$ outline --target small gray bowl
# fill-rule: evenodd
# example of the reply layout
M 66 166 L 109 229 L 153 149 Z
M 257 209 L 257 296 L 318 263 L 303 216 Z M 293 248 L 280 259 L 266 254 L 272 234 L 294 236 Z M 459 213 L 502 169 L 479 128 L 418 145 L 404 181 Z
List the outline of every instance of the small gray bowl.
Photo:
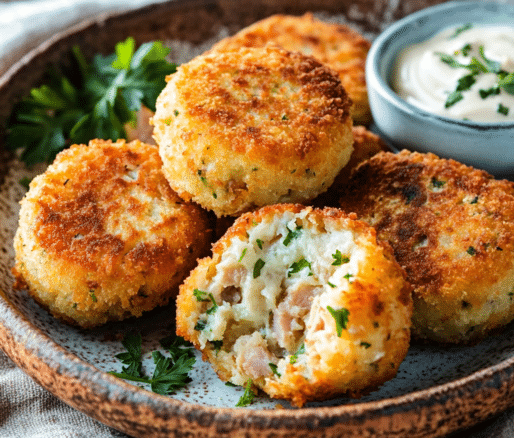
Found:
M 498 177 L 514 177 L 514 123 L 484 123 L 455 120 L 427 112 L 407 102 L 398 96 L 390 85 L 390 79 L 399 52 L 405 47 L 426 40 L 443 29 L 468 23 L 488 25 L 489 24 L 514 25 L 514 3 L 506 4 L 473 1 L 453 1 L 419 11 L 400 20 L 387 28 L 374 42 L 368 55 L 366 66 L 366 77 L 371 109 L 376 127 L 382 136 L 397 148 L 405 148 L 422 152 L 432 152 L 442 157 L 455 159 L 466 164 L 483 169 Z

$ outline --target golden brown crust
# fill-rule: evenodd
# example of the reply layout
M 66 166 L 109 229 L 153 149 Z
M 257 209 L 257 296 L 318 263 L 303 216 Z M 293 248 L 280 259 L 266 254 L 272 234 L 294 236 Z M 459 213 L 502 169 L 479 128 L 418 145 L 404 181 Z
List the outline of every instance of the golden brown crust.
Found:
M 315 19 L 310 12 L 300 17 L 283 15 L 274 15 L 258 22 L 242 30 L 234 36 L 225 39 L 216 44 L 212 50 L 217 51 L 224 51 L 237 49 L 241 47 L 262 47 L 270 44 L 279 46 L 287 50 L 301 52 L 309 55 L 328 65 L 337 72 L 343 85 L 353 102 L 352 115 L 357 124 L 368 124 L 372 120 L 368 102 L 365 78 L 365 60 L 371 44 L 357 32 L 343 25 L 331 24 Z
M 336 75 L 313 58 L 279 49 L 280 48 L 243 48 L 238 51 L 203 55 L 180 67 L 174 75 L 170 76 L 168 84 L 159 97 L 153 122 L 155 126 L 154 137 L 159 145 L 165 174 L 173 188 L 185 199 L 192 199 L 219 216 L 236 215 L 259 206 L 281 202 L 304 202 L 311 199 L 330 185 L 337 171 L 346 163 L 351 152 L 351 119 L 349 113 L 349 100 Z
M 394 249 L 395 257 L 405 269 L 409 280 L 414 285 L 414 334 L 446 342 L 468 341 L 483 337 L 489 330 L 507 322 L 514 316 L 514 308 L 511 301 L 514 250 L 514 182 L 495 180 L 486 172 L 468 167 L 455 161 L 440 159 L 432 154 L 422 154 L 403 151 L 399 154 L 381 153 L 360 165 L 352 176 L 349 185 L 340 188 L 340 206 L 347 211 L 353 211 L 376 228 L 380 238 L 389 241 Z
M 205 254 L 209 243 L 210 233 L 205 213 L 197 206 L 183 201 L 172 191 L 162 173 L 157 147 L 136 141 L 131 143 L 94 140 L 88 145 L 75 145 L 60 154 L 44 174 L 34 179 L 22 203 L 19 228 L 15 241 L 17 286 L 27 284 L 32 295 L 55 314 L 83 326 L 93 326 L 111 319 L 119 319 L 135 315 L 167 302 L 180 282 L 193 266 L 197 257 Z

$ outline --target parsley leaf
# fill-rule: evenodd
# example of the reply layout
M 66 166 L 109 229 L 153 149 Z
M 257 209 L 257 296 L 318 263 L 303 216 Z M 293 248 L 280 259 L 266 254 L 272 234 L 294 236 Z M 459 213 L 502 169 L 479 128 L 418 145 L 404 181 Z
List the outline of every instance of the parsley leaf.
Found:
M 156 98 L 165 86 L 165 76 L 176 71 L 176 65 L 168 63 L 165 58 L 170 51 L 159 42 L 142 44 L 136 52 L 134 38 L 129 38 L 115 46 L 115 53 L 107 56 L 97 55 L 88 63 L 77 45 L 73 49 L 75 68 L 70 71 L 49 71 L 47 83 L 31 90 L 30 94 L 15 106 L 7 124 L 6 146 L 11 150 L 22 149 L 21 159 L 29 166 L 40 162 L 51 161 L 59 151 L 75 143 L 85 143 L 94 138 L 118 140 L 127 136 L 123 125 L 135 119 L 135 113 L 143 104 L 154 112 Z
M 192 369 L 195 362 L 195 358 L 184 355 L 181 356 L 173 363 L 172 359 L 166 357 L 158 351 L 154 351 L 152 354 L 156 367 L 152 376 L 148 383 L 150 383 L 152 391 L 162 395 L 167 395 L 184 386 L 190 381 L 188 374 Z
M 259 258 L 256 262 L 254 266 L 253 273 L 253 277 L 254 279 L 260 276 L 261 272 L 261 269 L 264 267 L 265 263 L 262 259 Z
M 160 345 L 170 354 L 174 361 L 178 360 L 178 358 L 185 354 L 188 357 L 194 357 L 193 349 L 193 345 L 182 337 L 177 335 L 171 335 L 164 338 L 159 341 Z
M 304 258 L 303 258 L 298 261 L 293 263 L 290 268 L 288 272 L 288 277 L 291 277 L 292 274 L 300 272 L 302 269 L 307 268 L 311 269 L 311 264 Z M 308 275 L 312 275 L 311 271 Z
M 452 106 L 464 98 L 461 92 L 459 91 L 454 91 L 448 95 L 448 97 L 445 103 L 445 108 L 448 108 Z
M 333 317 L 335 321 L 336 325 L 337 336 L 341 338 L 342 330 L 347 328 L 348 318 L 350 311 L 344 308 L 337 310 L 333 309 L 331 306 L 327 306 L 327 309 Z
M 181 352 L 175 355 L 171 357 L 165 357 L 161 352 L 157 351 L 152 352 L 155 368 L 151 378 L 144 375 L 141 370 L 141 334 L 135 335 L 127 335 L 122 342 L 123 346 L 127 349 L 127 353 L 121 353 L 115 356 L 123 363 L 129 364 L 129 367 L 123 367 L 121 373 L 113 372 L 108 373 L 116 377 L 131 381 L 145 383 L 150 385 L 152 391 L 163 395 L 167 395 L 184 386 L 190 381 L 188 374 L 191 370 L 196 360 L 192 352 Z M 185 343 L 184 339 L 180 338 L 175 342 L 175 346 Z M 180 350 L 188 350 L 180 348 Z
M 286 227 L 288 229 L 288 233 L 286 237 L 283 242 L 284 246 L 288 246 L 292 240 L 298 238 L 301 233 L 302 227 L 300 226 L 294 230 L 290 230 L 290 229 Z
M 509 107 L 504 106 L 502 103 L 499 103 L 497 110 L 497 112 L 506 116 L 508 115 L 509 111 Z
M 500 94 L 500 89 L 498 86 L 494 86 L 488 89 L 480 89 L 479 92 L 481 98 L 484 99 L 490 96 Z
M 141 334 L 127 334 L 122 341 L 122 345 L 127 351 L 116 355 L 115 357 L 129 367 L 122 367 L 122 372 L 135 377 L 140 377 L 141 375 L 142 362 L 141 357 L 142 353 L 141 346 L 142 342 Z
M 306 350 L 305 345 L 306 344 L 302 344 L 297 351 L 297 352 L 290 356 L 290 364 L 294 364 L 296 363 L 298 359 L 298 355 L 303 354 L 304 354 Z
M 341 252 L 342 251 L 336 250 L 336 253 L 331 255 L 334 259 L 334 262 L 331 264 L 334 266 L 338 266 L 349 262 L 349 257 L 345 255 L 343 256 Z
M 275 375 L 280 378 L 281 376 L 277 369 L 278 369 L 277 365 L 273 363 L 270 363 L 268 364 L 274 375 Z
M 467 23 L 455 29 L 454 33 L 448 38 L 451 38 L 449 39 L 454 38 L 463 32 L 472 28 L 472 24 L 471 23 Z
M 501 70 L 501 63 L 499 62 L 490 60 L 485 56 L 484 51 L 484 46 L 480 46 L 479 49 L 479 53 L 480 55 L 483 59 L 488 72 L 494 73 L 498 74 Z
M 248 379 L 248 380 L 245 386 L 245 390 L 243 394 L 240 398 L 236 405 L 236 407 L 245 407 L 249 405 L 253 402 L 255 395 L 251 388 L 253 384 L 252 379 Z
M 509 94 L 514 94 L 514 72 L 499 78 L 498 85 L 502 88 Z

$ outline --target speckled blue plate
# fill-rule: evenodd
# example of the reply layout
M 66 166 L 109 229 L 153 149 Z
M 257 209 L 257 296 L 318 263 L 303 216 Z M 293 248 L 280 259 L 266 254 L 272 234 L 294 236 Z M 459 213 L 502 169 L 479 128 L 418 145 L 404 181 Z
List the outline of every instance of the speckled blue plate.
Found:
M 14 258 L 12 243 L 18 220 L 18 202 L 26 191 L 19 182 L 22 177 L 32 177 L 45 168 L 28 170 L 14 157 L 6 155 L 0 146 L 0 246 L 0 346 L 19 366 L 39 383 L 67 403 L 106 424 L 137 437 L 322 437 L 436 437 L 473 424 L 514 405 L 514 325 L 474 346 L 447 347 L 413 344 L 396 377 L 374 392 L 358 400 L 342 398 L 320 403 L 311 403 L 300 410 L 260 395 L 249 408 L 235 408 L 243 389 L 224 386 L 207 363 L 198 358 L 187 387 L 170 397 L 160 396 L 138 386 L 112 377 L 107 371 L 121 371 L 121 364 L 113 357 L 124 350 L 120 341 L 127 332 L 141 331 L 145 353 L 159 348 L 159 340 L 174 332 L 174 310 L 172 306 L 158 309 L 137 320 L 130 320 L 87 331 L 68 326 L 54 319 L 26 294 L 13 291 L 11 269 Z M 337 21 L 349 21 L 370 38 L 389 22 L 432 2 L 361 1 L 357 2 L 276 2 L 272 5 L 265 1 L 242 5 L 235 2 L 185 1 L 172 2 L 81 26 L 55 38 L 30 54 L 4 77 L 0 78 L 0 125 L 5 120 L 14 101 L 36 83 L 48 61 L 66 62 L 65 54 L 77 41 L 90 52 L 111 50 L 115 42 L 133 34 L 140 42 L 153 39 L 168 39 L 182 61 L 202 51 L 218 38 L 244 25 L 275 12 L 299 13 L 322 8 L 326 11 L 321 17 Z M 149 354 L 145 354 L 144 367 L 151 369 L 153 364 Z

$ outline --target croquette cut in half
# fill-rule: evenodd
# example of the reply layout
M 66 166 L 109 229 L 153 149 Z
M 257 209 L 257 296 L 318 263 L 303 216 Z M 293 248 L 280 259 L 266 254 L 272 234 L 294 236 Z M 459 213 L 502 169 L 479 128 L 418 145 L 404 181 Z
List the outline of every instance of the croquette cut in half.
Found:
M 360 165 L 347 184 L 342 187 L 340 205 L 346 211 L 356 212 L 360 218 L 376 228 L 378 237 L 389 242 L 393 248 L 397 260 L 407 272 L 407 280 L 413 285 L 413 333 L 417 338 L 428 339 L 445 343 L 464 343 L 480 340 L 492 330 L 504 325 L 514 319 L 514 183 L 504 180 L 496 180 L 484 171 L 471 168 L 452 160 L 441 159 L 434 155 L 403 151 L 398 154 L 380 153 Z
M 337 209 L 316 209 L 295 204 L 279 204 L 244 214 L 213 247 L 213 257 L 202 259 L 181 287 L 177 303 L 177 333 L 194 343 L 222 380 L 239 385 L 251 383 L 273 397 L 290 400 L 294 406 L 302 406 L 306 401 L 327 399 L 338 395 L 361 396 L 395 376 L 398 368 L 408 350 L 412 307 L 410 287 L 404 278 L 405 274 L 393 257 L 389 246 L 377 242 L 374 229 Z
M 57 155 L 54 162 L 45 172 L 34 179 L 21 203 L 19 226 L 14 241 L 16 263 L 13 272 L 17 281 L 14 288 L 26 288 L 35 299 L 55 316 L 71 324 L 88 327 L 141 314 L 167 302 L 178 293 L 178 286 L 196 264 L 196 259 L 208 253 L 211 234 L 205 212 L 196 205 L 184 202 L 172 191 L 163 175 L 157 147 L 138 142 L 92 140 L 88 145 L 75 145 Z
M 264 48 L 243 48 L 234 52 L 204 54 L 179 67 L 176 73 L 168 77 L 168 83 L 157 99 L 156 112 L 153 118 L 155 140 L 159 146 L 164 172 L 174 190 L 186 200 L 192 199 L 218 216 L 234 216 L 261 206 L 284 202 L 307 202 L 328 188 L 339 171 L 348 161 L 352 151 L 352 122 L 349 111 L 350 102 L 336 74 L 313 58 L 274 47 Z
M 342 84 L 352 100 L 352 116 L 356 124 L 369 124 L 371 120 L 371 113 L 369 105 L 365 77 L 365 65 L 366 57 L 371 45 L 369 41 L 355 31 L 343 25 L 329 23 L 316 19 L 310 12 L 302 16 L 274 15 L 251 25 L 243 29 L 233 36 L 223 39 L 214 46 L 212 50 L 219 51 L 235 50 L 241 47 L 260 47 L 271 44 L 277 45 L 289 51 L 297 51 L 313 57 L 326 64 L 339 74 Z

